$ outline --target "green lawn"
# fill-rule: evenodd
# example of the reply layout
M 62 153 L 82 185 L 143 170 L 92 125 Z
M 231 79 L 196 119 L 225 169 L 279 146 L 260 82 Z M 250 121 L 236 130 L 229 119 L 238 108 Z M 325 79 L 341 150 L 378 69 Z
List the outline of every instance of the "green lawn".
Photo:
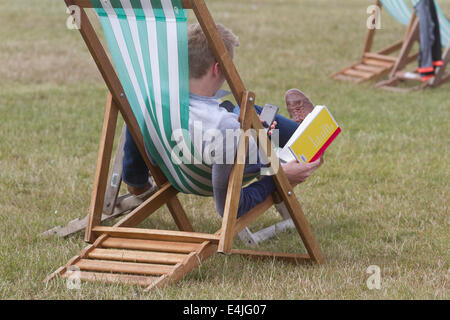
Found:
M 315 103 L 327 105 L 344 130 L 327 152 L 324 166 L 306 183 L 295 190 L 328 260 L 324 266 L 297 266 L 274 261 L 254 262 L 235 256 L 214 256 L 176 285 L 147 293 L 136 287 L 129 286 L 83 283 L 81 290 L 68 290 L 63 279 L 43 284 L 45 276 L 64 264 L 85 246 L 82 234 L 66 239 L 40 238 L 38 234 L 52 227 L 86 215 L 88 211 L 106 96 L 106 88 L 78 32 L 67 29 L 65 7 L 62 0 L 1 0 L 0 5 L 0 121 L 0 298 L 5 299 L 293 299 L 448 299 L 450 295 L 449 148 L 450 84 L 435 90 L 402 94 L 376 90 L 372 84 L 357 85 L 331 80 L 328 75 L 358 59 L 364 40 L 368 1 L 358 0 L 207 0 L 215 20 L 231 27 L 240 38 L 241 46 L 237 51 L 236 64 L 247 87 L 256 93 L 259 105 L 268 102 L 282 106 L 281 113 L 286 115 L 283 99 L 284 91 L 295 86 L 306 92 Z M 197 231 L 212 232 L 219 228 L 221 222 L 211 199 L 182 195 L 181 199 Z M 288 232 L 262 245 L 260 249 L 302 253 L 304 249 L 297 233 Z M 403 37 L 405 29 L 384 13 L 377 48 Z M 142 224 L 154 228 L 175 228 L 165 208 Z M 367 269 L 371 264 L 381 267 L 381 290 L 369 290 L 366 285 Z M 255 223 L 255 229 L 280 220 L 272 211 Z M 450 4 L 441 2 L 443 9 L 450 14 Z M 235 241 L 235 247 L 243 247 L 242 243 Z

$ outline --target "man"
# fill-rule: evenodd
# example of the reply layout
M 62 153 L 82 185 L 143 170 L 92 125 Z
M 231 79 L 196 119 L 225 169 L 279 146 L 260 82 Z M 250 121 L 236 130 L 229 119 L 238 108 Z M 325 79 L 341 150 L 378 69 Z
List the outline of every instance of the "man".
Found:
M 219 98 L 221 94 L 220 89 L 226 80 L 220 66 L 215 57 L 199 24 L 195 24 L 188 27 L 189 45 L 189 78 L 190 100 L 189 112 L 190 118 L 190 132 L 192 141 L 200 141 L 193 135 L 198 134 L 198 127 L 201 127 L 200 132 L 203 136 L 210 130 L 215 130 L 223 133 L 224 137 L 229 130 L 240 130 L 240 124 L 238 120 L 239 107 L 229 110 L 222 106 Z M 290 116 L 296 121 L 290 120 L 278 115 L 271 127 L 270 134 L 276 127 L 281 148 L 286 143 L 306 116 L 314 107 L 308 98 L 297 89 L 291 89 L 286 93 L 285 98 Z M 123 179 L 128 186 L 130 192 L 137 195 L 142 194 L 151 187 L 148 181 L 148 171 L 128 131 L 125 147 Z M 242 189 L 238 211 L 238 218 L 263 201 L 276 190 L 272 176 L 266 176 Z M 213 192 L 216 208 L 220 215 L 223 215 L 228 185 L 229 177 L 233 161 L 215 161 L 211 162 Z M 322 163 L 322 158 L 314 163 L 306 164 L 301 164 L 295 161 L 283 165 L 283 169 L 290 183 L 294 186 L 306 180 Z M 232 58 L 234 54 L 234 50 L 239 44 L 238 38 L 228 29 L 217 23 L 217 28 Z M 248 163 L 250 151 L 248 152 L 244 174 L 258 173 L 264 165 L 260 159 L 254 163 Z M 222 159 L 234 159 L 236 150 L 234 142 L 231 147 L 223 145 Z M 201 139 L 203 151 L 208 143 Z M 255 106 L 256 112 L 261 113 L 262 107 Z M 255 146 L 251 141 L 249 151 Z

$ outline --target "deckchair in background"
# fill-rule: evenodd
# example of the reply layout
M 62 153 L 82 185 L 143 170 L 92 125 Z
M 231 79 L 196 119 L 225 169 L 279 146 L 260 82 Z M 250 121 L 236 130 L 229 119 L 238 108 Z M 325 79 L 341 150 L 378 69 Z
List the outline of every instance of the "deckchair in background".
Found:
M 415 43 L 419 43 L 420 31 L 420 21 L 413 13 L 411 16 L 411 28 L 407 37 L 404 42 L 397 60 L 393 68 L 389 74 L 389 78 L 387 80 L 377 83 L 376 87 L 392 91 L 406 92 L 414 90 L 437 87 L 445 83 L 450 81 L 450 71 L 446 71 L 448 65 L 450 61 L 450 23 L 443 13 L 436 1 L 435 0 L 439 22 L 442 48 L 445 48 L 442 59 L 444 65 L 435 69 L 435 77 L 423 83 L 420 75 L 417 71 L 417 64 L 413 70 L 405 71 L 408 65 L 416 59 L 411 61 L 410 56 L 418 57 L 418 54 L 411 55 Z M 411 87 L 398 87 L 398 83 L 409 81 L 421 82 L 421 84 Z M 411 5 L 415 6 L 419 0 L 410 0 Z
M 81 33 L 102 75 L 109 90 L 88 224 L 85 239 L 92 244 L 51 275 L 46 280 L 56 276 L 71 277 L 71 270 L 75 269 L 82 280 L 133 283 L 150 288 L 163 286 L 179 280 L 210 256 L 217 252 L 226 254 L 237 253 L 253 257 L 269 257 L 294 262 L 325 263 L 325 258 L 295 196 L 294 192 L 281 167 L 273 175 L 276 186 L 276 192 L 241 218 L 236 219 L 243 178 L 244 164 L 248 146 L 248 137 L 243 133 L 239 136 L 238 152 L 230 176 L 222 226 L 215 234 L 195 232 L 176 194 L 180 192 L 202 195 L 211 195 L 212 190 L 208 166 L 202 162 L 196 165 L 178 163 L 170 156 L 175 143 L 171 138 L 173 131 L 180 128 L 188 128 L 189 117 L 187 39 L 187 29 L 185 9 L 192 9 L 205 33 L 236 100 L 241 108 L 239 119 L 244 132 L 251 128 L 258 130 L 264 129 L 254 109 L 255 95 L 246 89 L 218 33 L 214 22 L 203 0 L 73 0 L 64 0 L 68 6 L 76 5 L 81 8 Z M 120 112 L 144 158 L 158 189 L 149 199 L 112 227 L 105 227 L 100 224 L 117 119 Z M 284 203 L 295 226 L 302 239 L 308 254 L 296 254 L 232 250 L 233 237 L 273 205 L 280 202 Z M 180 231 L 157 230 L 137 228 L 139 224 L 165 204 L 168 208 Z M 115 68 L 110 61 L 84 10 L 94 7 L 101 22 Z M 270 159 L 274 155 L 271 143 L 266 135 L 257 136 L 260 153 Z M 181 157 L 195 153 L 188 136 L 182 136 L 179 142 L 185 145 Z M 277 157 L 271 165 L 280 165 Z M 147 150 L 155 164 L 150 161 Z
M 408 26 L 404 39 L 396 42 L 376 52 L 372 52 L 372 48 L 376 32 L 375 28 L 367 30 L 362 56 L 360 61 L 332 75 L 331 77 L 338 80 L 353 81 L 351 82 L 360 83 L 366 81 L 378 79 L 389 74 L 398 59 L 398 58 L 392 55 L 401 49 L 410 32 L 411 26 L 411 8 L 406 4 L 406 0 L 377 0 L 375 5 L 381 8 L 383 8 L 399 22 L 404 25 Z M 409 58 L 413 60 L 417 58 L 417 55 Z
M 376 5 L 384 9 L 396 20 L 407 27 L 406 32 L 402 40 L 392 44 L 387 47 L 375 52 L 371 52 L 376 32 L 376 28 L 367 30 L 366 38 L 363 49 L 363 53 L 360 61 L 332 75 L 331 77 L 338 80 L 353 81 L 351 82 L 360 83 L 371 80 L 377 80 L 389 74 L 389 81 L 380 82 L 377 86 L 387 89 L 391 89 L 400 80 L 420 80 L 419 75 L 410 72 L 405 75 L 402 71 L 406 66 L 413 62 L 417 61 L 419 52 L 412 52 L 414 45 L 419 39 L 419 23 L 417 18 L 411 5 L 415 4 L 418 0 L 377 0 Z M 436 87 L 448 81 L 448 76 L 445 72 L 449 59 L 449 51 L 450 25 L 439 7 L 437 7 L 440 21 L 442 45 L 447 48 L 444 54 L 444 66 L 439 68 L 436 73 L 436 77 L 429 82 L 415 88 Z M 404 89 L 393 89 L 392 90 L 399 91 Z

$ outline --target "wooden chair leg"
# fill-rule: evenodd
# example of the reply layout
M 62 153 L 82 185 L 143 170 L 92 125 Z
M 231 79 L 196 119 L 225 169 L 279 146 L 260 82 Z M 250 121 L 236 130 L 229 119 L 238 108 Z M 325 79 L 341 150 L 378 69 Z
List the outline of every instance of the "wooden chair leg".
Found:
M 117 227 L 135 227 L 143 221 L 150 215 L 157 210 L 162 206 L 168 202 L 171 198 L 175 197 L 178 192 L 175 188 L 172 187 L 170 183 L 166 183 L 166 184 L 153 194 L 150 198 L 145 201 L 138 207 L 116 224 L 114 225 Z
M 282 168 L 279 164 L 279 159 L 278 161 L 275 174 L 273 176 L 277 188 L 278 194 L 284 202 L 288 211 L 309 255 L 313 261 L 320 264 L 325 262 L 325 258 L 316 239 L 299 203 L 289 182 Z M 271 143 L 267 136 L 262 135 L 258 135 L 260 151 L 270 159 L 270 155 L 275 154 Z M 262 130 L 263 128 L 258 117 L 255 112 L 252 120 L 253 127 L 257 130 Z
M 118 109 L 110 93 L 108 95 L 105 115 L 101 138 L 94 184 L 94 188 L 92 194 L 87 229 L 86 227 L 85 241 L 92 243 L 96 239 L 92 233 L 92 229 L 97 226 L 100 225 L 107 184 L 110 161 L 112 153 L 115 132 L 118 116 Z
M 374 37 L 376 32 L 376 28 L 372 28 L 374 29 L 368 29 L 367 33 L 366 34 L 365 42 L 363 48 L 363 52 L 361 58 L 361 62 L 364 58 L 366 53 L 370 52 L 372 48 Z M 379 0 L 377 0 L 375 5 L 381 9 L 382 7 L 381 1 Z
M 274 177 L 276 183 L 278 188 L 286 190 L 280 195 L 283 197 L 289 212 L 296 228 L 303 241 L 304 244 L 311 258 L 317 263 L 321 264 L 325 262 L 325 258 L 316 239 L 314 234 L 292 189 L 281 167 L 278 173 Z
M 117 148 L 114 158 L 110 176 L 107 187 L 104 204 L 103 211 L 104 214 L 109 215 L 113 214 L 116 203 L 119 193 L 121 185 L 122 179 L 122 169 L 124 150 L 123 150 L 126 138 L 126 125 L 124 125 L 121 134 Z
M 414 44 L 419 38 L 419 20 L 414 15 L 411 19 L 411 23 L 408 27 L 408 30 L 404 40 L 403 45 L 396 63 L 395 63 L 394 67 L 391 72 L 389 78 L 391 79 L 395 78 L 397 72 L 401 70 L 410 62 L 409 55 Z
M 245 164 L 245 153 L 244 155 L 244 161 L 242 164 L 236 163 L 234 164 L 230 174 L 229 182 L 222 224 L 222 229 L 221 240 L 218 247 L 218 252 L 230 255 L 234 236 L 233 232 L 238 210 L 244 170 Z M 241 149 L 246 149 L 246 141 L 245 137 L 241 136 L 238 148 L 238 160 Z
M 126 126 L 124 123 L 122 130 L 113 163 L 106 191 L 103 211 L 103 215 L 113 215 L 117 216 L 133 210 L 143 203 L 148 197 L 156 191 L 157 188 L 155 184 L 149 191 L 139 197 L 132 194 L 127 194 L 119 197 L 119 194 L 122 182 L 124 147 L 126 139 Z
M 97 163 L 97 167 L 88 220 L 86 228 L 85 241 L 92 243 L 95 239 L 95 235 L 91 232 L 93 228 L 100 225 L 102 221 L 102 213 L 106 205 L 109 211 L 110 206 L 113 213 L 120 187 L 123 153 L 123 145 L 125 142 L 125 126 L 124 126 L 118 148 L 119 152 L 116 155 L 113 168 L 113 174 L 110 179 L 109 188 L 107 183 L 108 179 L 109 167 L 111 158 L 118 115 L 118 109 L 115 104 L 111 94 L 109 94 L 100 144 L 100 149 Z M 174 193 L 171 197 L 166 198 L 168 208 L 178 227 L 181 231 L 194 231 L 194 230 L 180 202 Z M 139 222 L 130 216 L 126 218 L 130 226 L 136 226 Z M 156 168 L 152 167 L 151 172 L 157 173 Z M 161 183 L 162 179 L 158 176 L 158 182 Z M 105 196 L 107 201 L 105 204 Z
M 221 239 L 218 246 L 218 252 L 226 254 L 230 254 L 232 249 L 232 244 L 234 236 L 234 227 L 236 222 L 239 203 L 245 166 L 246 157 L 248 148 L 248 131 L 251 127 L 251 121 L 253 113 L 255 113 L 254 106 L 255 97 L 253 93 L 247 92 L 243 96 L 240 104 L 241 110 L 241 127 L 242 129 L 239 140 L 236 158 L 230 174 L 226 200 L 222 224 L 222 229 Z
M 442 58 L 444 65 L 441 67 L 437 68 L 435 77 L 432 81 L 430 85 L 432 87 L 437 87 L 446 82 L 450 81 L 450 71 L 449 74 L 446 74 L 446 70 L 448 65 L 450 62 L 450 46 L 448 46 L 445 50 L 443 56 L 443 60 Z
M 176 196 L 175 196 L 168 200 L 167 204 L 166 204 L 176 224 L 180 231 L 194 232 L 194 229 L 191 224 L 179 200 Z

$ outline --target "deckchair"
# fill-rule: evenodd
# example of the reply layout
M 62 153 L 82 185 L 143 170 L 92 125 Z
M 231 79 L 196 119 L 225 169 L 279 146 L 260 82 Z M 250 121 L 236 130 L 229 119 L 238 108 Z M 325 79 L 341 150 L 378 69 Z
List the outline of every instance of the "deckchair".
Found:
M 385 8 L 387 12 L 402 24 L 408 26 L 404 39 L 396 42 L 376 52 L 372 52 L 372 48 L 376 32 L 376 28 L 368 29 L 366 35 L 361 58 L 358 62 L 330 76 L 338 80 L 351 81 L 357 83 L 361 83 L 366 81 L 375 80 L 388 75 L 393 68 L 398 58 L 392 55 L 397 52 L 402 48 L 404 42 L 408 37 L 411 27 L 411 10 L 405 0 L 377 0 L 375 5 L 381 8 Z M 409 58 L 413 60 L 417 58 L 417 55 Z
M 411 29 L 401 48 L 399 57 L 389 75 L 388 79 L 377 83 L 376 87 L 392 91 L 406 92 L 428 88 L 435 88 L 449 81 L 450 81 L 450 72 L 445 71 L 450 60 L 450 23 L 441 10 L 437 2 L 435 1 L 439 20 L 442 47 L 446 48 L 443 54 L 443 66 L 437 68 L 435 72 L 435 77 L 426 82 L 422 83 L 420 74 L 416 70 L 404 71 L 405 68 L 412 62 L 409 57 L 415 43 L 419 43 L 419 39 L 420 23 L 418 18 L 413 13 L 411 16 Z M 405 87 L 401 88 L 397 86 L 400 82 L 405 82 L 407 81 L 413 81 L 420 82 L 420 84 L 412 87 Z M 415 6 L 419 0 L 410 0 L 411 5 Z M 414 57 L 419 55 L 415 54 Z
M 381 8 L 385 8 L 388 13 L 401 24 L 407 26 L 406 32 L 403 39 L 391 45 L 376 52 L 371 52 L 376 32 L 376 29 L 368 29 L 361 59 L 359 62 L 332 75 L 333 79 L 350 81 L 360 83 L 371 80 L 376 80 L 388 75 L 390 80 L 377 84 L 377 87 L 385 87 L 397 83 L 401 78 L 406 79 L 405 75 L 398 72 L 412 62 L 417 60 L 419 52 L 411 52 L 415 42 L 418 41 L 418 21 L 410 4 L 415 4 L 417 0 L 407 1 L 409 0 L 377 0 L 376 5 Z M 441 25 L 441 31 L 443 42 L 443 46 L 448 46 L 449 30 L 448 22 L 440 9 L 438 8 Z M 430 86 L 435 87 L 447 81 L 444 64 L 439 71 L 435 79 L 431 82 L 422 86 Z M 407 77 L 414 79 L 420 79 L 417 75 L 413 75 L 408 72 Z M 397 52 L 397 56 L 393 55 Z
M 264 132 L 258 116 L 254 110 L 255 94 L 246 89 L 217 31 L 215 23 L 203 0 L 91 0 L 65 0 L 67 6 L 77 5 L 81 8 L 80 32 L 109 90 L 89 216 L 85 239 L 90 245 L 51 275 L 46 280 L 59 276 L 72 278 L 74 269 L 78 278 L 84 280 L 139 284 L 149 289 L 170 284 L 181 279 L 203 261 L 217 252 L 225 254 L 241 254 L 250 257 L 280 259 L 293 262 L 324 263 L 325 258 L 297 199 L 274 153 L 271 142 L 265 134 L 256 136 L 260 153 L 270 160 L 277 191 L 241 218 L 236 218 L 243 178 L 249 136 L 245 132 L 251 128 Z M 221 228 L 214 234 L 195 232 L 177 196 L 181 192 L 204 196 L 212 194 L 207 164 L 192 165 L 174 161 L 169 155 L 175 144 L 169 137 L 176 128 L 186 128 L 189 120 L 187 41 L 186 12 L 185 8 L 193 10 L 224 73 L 229 86 L 241 109 L 239 118 L 242 131 L 239 140 L 236 158 L 230 174 L 227 196 Z M 115 130 L 119 112 L 122 116 L 141 154 L 144 158 L 158 189 L 149 199 L 112 227 L 102 226 L 100 221 L 104 200 Z M 247 250 L 234 250 L 232 246 L 234 236 L 276 203 L 284 202 L 308 254 L 261 252 Z M 139 224 L 165 204 L 180 231 L 137 228 Z M 86 8 L 94 8 L 101 22 L 115 68 L 108 57 L 86 13 Z M 186 157 L 193 148 L 187 136 L 182 136 L 181 142 L 186 146 L 180 157 Z
M 154 187 L 144 194 L 145 197 L 135 196 L 129 193 L 119 196 L 122 180 L 123 148 L 125 141 L 125 132 L 126 126 L 124 126 L 120 137 L 119 142 L 114 158 L 107 186 L 102 217 L 102 223 L 128 213 L 139 206 L 143 200 L 154 192 Z M 294 229 L 295 227 L 283 202 L 274 205 L 283 220 L 261 229 L 252 231 L 248 226 L 238 233 L 238 237 L 245 245 L 254 247 L 270 239 L 287 230 Z M 56 227 L 47 231 L 42 235 L 51 235 L 56 234 L 59 236 L 64 237 L 85 229 L 87 225 L 87 221 L 88 217 L 81 219 L 76 219 L 72 221 L 65 227 Z
M 125 140 L 125 130 L 126 126 L 124 126 L 121 134 L 110 172 L 106 191 L 102 217 L 102 223 L 128 213 L 139 206 L 147 196 L 154 193 L 154 187 L 145 193 L 145 197 L 135 196 L 129 193 L 119 196 L 122 180 L 123 148 Z M 274 205 L 283 220 L 258 230 L 251 230 L 248 226 L 238 233 L 238 237 L 245 245 L 253 247 L 259 245 L 263 242 L 275 237 L 280 233 L 295 228 L 291 218 L 283 202 Z M 56 227 L 47 231 L 42 235 L 51 235 L 55 234 L 61 237 L 65 237 L 85 229 L 87 225 L 88 216 L 83 219 L 76 219 L 70 222 L 64 227 Z

